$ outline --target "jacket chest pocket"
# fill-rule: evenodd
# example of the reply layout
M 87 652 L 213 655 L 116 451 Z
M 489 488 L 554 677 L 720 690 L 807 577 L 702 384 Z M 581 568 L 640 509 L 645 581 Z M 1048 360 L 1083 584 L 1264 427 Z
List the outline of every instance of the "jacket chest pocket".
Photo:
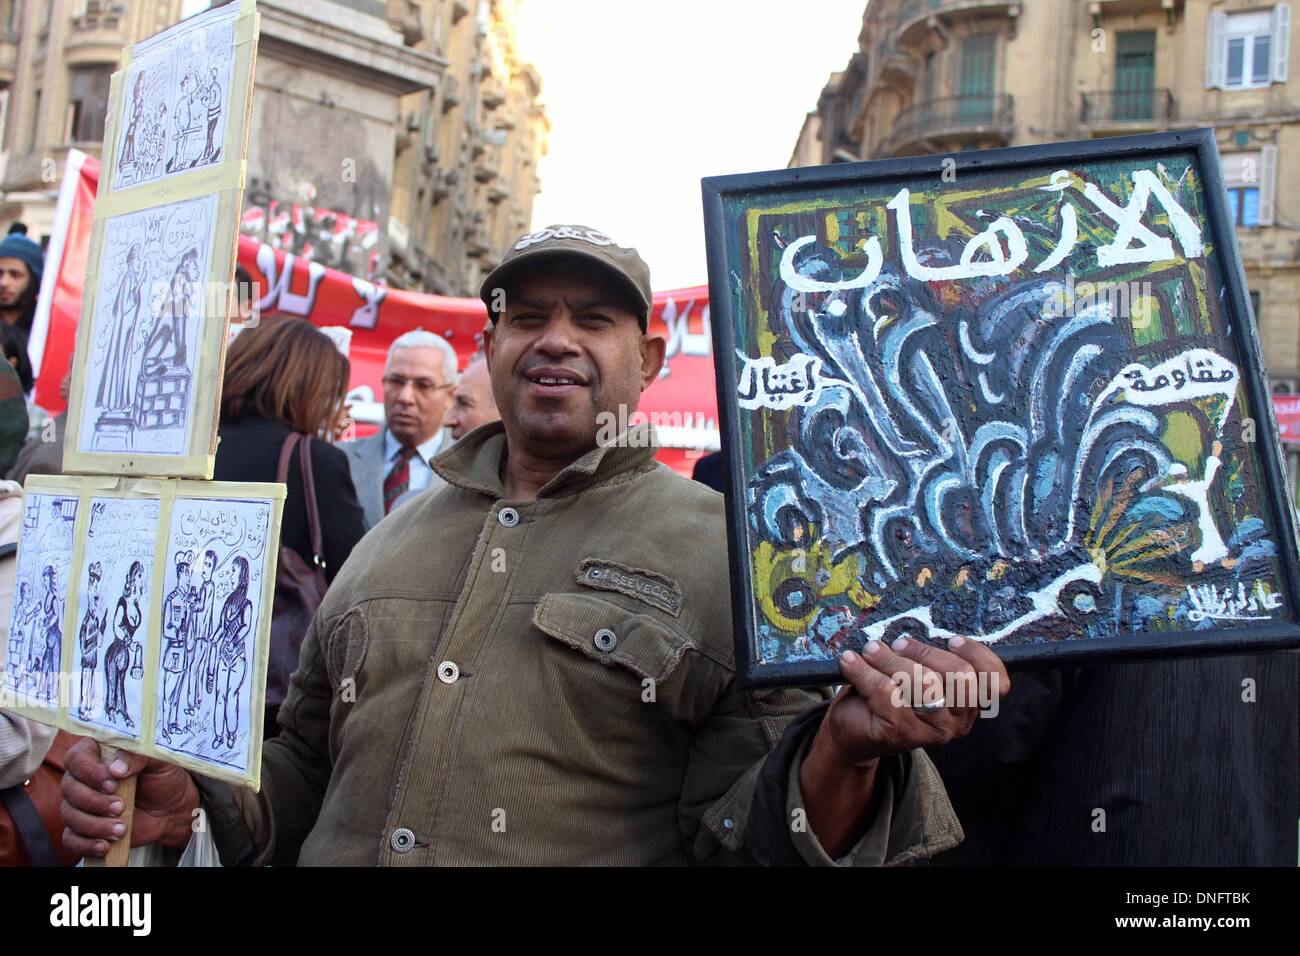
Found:
M 635 612 L 611 600 L 584 594 L 557 593 L 544 595 L 533 610 L 532 623 L 547 640 L 542 652 L 551 681 L 564 687 L 568 707 L 587 709 L 610 731 L 609 719 L 621 714 L 639 724 L 648 718 L 674 720 L 691 717 L 692 705 L 684 698 L 683 689 L 697 683 L 690 679 L 699 657 L 689 636 L 649 613 Z
M 584 594 L 546 594 L 538 603 L 533 615 L 533 624 L 547 636 L 590 659 L 608 667 L 621 669 L 640 679 L 662 682 L 668 678 L 693 644 L 687 637 L 648 614 L 634 613 L 608 600 Z

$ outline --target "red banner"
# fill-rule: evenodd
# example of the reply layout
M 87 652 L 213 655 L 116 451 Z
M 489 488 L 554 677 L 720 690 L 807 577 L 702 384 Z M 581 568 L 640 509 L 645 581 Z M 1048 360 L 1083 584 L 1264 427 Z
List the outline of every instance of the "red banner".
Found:
M 248 236 L 240 236 L 238 261 L 255 279 L 261 313 L 299 316 L 323 327 L 334 326 L 349 328 L 353 413 L 359 422 L 377 422 L 382 411 L 374 400 L 381 394 L 380 380 L 389 344 L 404 332 L 421 328 L 444 336 L 456 349 L 462 364 L 479 348 L 488 313 L 478 299 L 455 298 L 391 289 L 290 254 Z M 697 457 L 719 446 L 707 287 L 697 287 L 655 294 L 651 330 L 667 339 L 667 361 L 659 380 L 642 396 L 638 413 L 628 424 L 650 419 L 657 426 L 664 448 L 659 459 L 688 475 Z M 57 222 L 50 253 L 60 252 L 55 280 L 50 283 L 48 316 L 43 320 L 39 312 L 32 345 L 42 344 L 43 353 L 36 393 L 37 404 L 56 413 L 64 407 L 57 388 L 67 370 L 79 318 L 99 162 L 85 156 L 76 167 L 70 161 L 67 174 L 76 180 L 64 186 L 59 205 L 66 223 Z
M 1273 395 L 1273 403 L 1281 440 L 1285 443 L 1300 443 L 1300 396 L 1290 395 Z

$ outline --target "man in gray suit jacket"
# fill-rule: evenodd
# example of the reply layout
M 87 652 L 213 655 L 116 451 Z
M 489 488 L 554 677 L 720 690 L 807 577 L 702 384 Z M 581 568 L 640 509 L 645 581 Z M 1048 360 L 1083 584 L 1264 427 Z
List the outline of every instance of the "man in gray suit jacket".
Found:
M 440 336 L 422 329 L 400 335 L 390 346 L 383 377 L 385 425 L 377 434 L 342 445 L 350 459 L 353 482 L 369 528 L 378 523 L 384 516 L 417 494 L 441 488 L 445 483 L 429 467 L 428 461 L 451 443 L 443 423 L 457 380 L 457 358 L 454 349 Z

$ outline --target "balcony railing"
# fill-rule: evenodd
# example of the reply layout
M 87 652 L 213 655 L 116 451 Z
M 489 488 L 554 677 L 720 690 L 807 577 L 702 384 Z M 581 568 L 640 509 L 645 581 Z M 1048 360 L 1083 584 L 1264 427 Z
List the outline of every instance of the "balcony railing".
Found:
M 904 110 L 894 121 L 889 139 L 890 150 L 916 140 L 1000 130 L 1009 134 L 1014 124 L 1013 97 L 1008 94 L 987 94 L 936 98 L 920 102 Z
M 1088 125 L 1133 124 L 1161 123 L 1175 118 L 1174 99 L 1169 89 L 1112 90 L 1082 94 L 1081 123 Z

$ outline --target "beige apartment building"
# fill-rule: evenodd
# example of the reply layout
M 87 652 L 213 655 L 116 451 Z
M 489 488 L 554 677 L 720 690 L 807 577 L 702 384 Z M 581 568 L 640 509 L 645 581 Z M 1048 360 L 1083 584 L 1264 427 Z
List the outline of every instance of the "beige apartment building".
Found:
M 1275 391 L 1300 391 L 1300 72 L 1289 69 L 1289 52 L 1296 35 L 1289 4 L 1252 0 L 869 0 L 856 53 L 842 72 L 833 74 L 801 130 L 791 161 L 792 166 L 903 156 L 1208 126 L 1215 129 L 1251 296 L 1259 322 L 1266 365 Z
M 294 254 L 398 287 L 456 295 L 473 294 L 479 277 L 529 224 L 548 127 L 540 101 L 541 79 L 518 55 L 512 27 L 518 0 L 258 0 L 262 15 L 242 231 Z M 21 218 L 35 239 L 48 238 L 64 159 L 72 146 L 98 157 L 101 151 L 109 81 L 124 48 L 209 5 L 201 0 L 0 0 L 0 231 Z

